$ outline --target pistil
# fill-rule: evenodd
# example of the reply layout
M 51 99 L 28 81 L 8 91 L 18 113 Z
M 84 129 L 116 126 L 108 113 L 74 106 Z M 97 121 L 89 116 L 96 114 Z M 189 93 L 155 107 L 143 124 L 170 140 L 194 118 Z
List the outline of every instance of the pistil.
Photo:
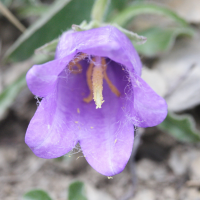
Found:
M 118 97 L 120 96 L 120 93 L 118 89 L 113 85 L 106 72 L 107 71 L 107 67 L 105 58 L 102 58 L 97 56 L 92 58 L 87 70 L 86 74 L 87 82 L 88 88 L 89 86 L 90 93 L 87 97 L 82 100 L 87 103 L 88 103 L 92 101 L 94 99 L 96 105 L 96 109 L 101 108 L 102 105 L 104 101 L 103 98 L 103 80 L 104 78 L 106 82 L 113 93 Z M 82 67 L 80 63 L 79 62 L 87 57 L 88 57 L 88 55 L 84 53 L 80 53 L 77 57 L 72 60 L 68 65 L 69 69 L 72 73 L 77 74 L 82 72 Z M 75 66 L 77 69 L 76 71 L 74 68 Z
M 103 97 L 103 68 L 101 62 L 101 58 L 99 57 L 95 57 L 95 66 L 93 70 L 92 77 L 93 94 L 93 98 L 95 102 L 96 105 L 96 109 L 101 108 L 101 106 L 103 103 L 104 102 Z

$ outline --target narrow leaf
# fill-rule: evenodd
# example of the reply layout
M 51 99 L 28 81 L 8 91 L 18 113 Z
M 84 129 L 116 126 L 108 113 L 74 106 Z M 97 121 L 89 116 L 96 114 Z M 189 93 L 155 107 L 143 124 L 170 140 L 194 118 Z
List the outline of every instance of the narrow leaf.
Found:
M 44 55 L 34 55 L 33 57 L 28 60 L 23 62 L 24 63 L 20 63 L 20 65 L 27 65 L 25 69 L 18 73 L 16 78 L 0 93 L 0 120 L 4 117 L 7 110 L 13 103 L 15 99 L 19 94 L 21 90 L 25 87 L 26 87 L 26 78 L 25 80 L 27 70 L 34 64 L 40 64 L 48 61 L 53 58 L 52 57 Z M 11 69 L 10 73 L 14 72 L 12 70 Z M 10 68 L 12 69 L 12 67 Z M 18 64 L 19 66 L 19 63 Z
M 52 200 L 48 194 L 49 193 L 44 192 L 46 191 L 40 190 L 32 190 L 28 192 L 24 195 L 23 199 L 26 200 Z
M 79 181 L 75 181 L 77 182 L 72 182 L 74 183 L 70 184 L 68 194 L 68 200 L 87 200 L 86 195 L 85 197 L 85 192 L 84 183 Z
M 110 21 L 107 19 L 110 19 L 115 16 L 116 16 L 116 13 L 122 10 L 126 7 L 129 0 L 110 0 L 110 3 L 108 7 L 108 10 L 107 10 L 105 18 L 106 18 L 106 21 Z
M 198 131 L 195 127 L 195 123 L 193 118 L 189 115 L 178 115 L 169 112 L 165 120 L 157 127 L 164 131 L 165 131 L 171 135 L 178 140 L 184 142 L 191 142 L 195 143 L 196 142 L 200 142 L 200 131 Z
M 121 26 L 125 26 L 127 23 L 129 21 L 134 17 L 141 14 L 157 14 L 166 16 L 172 19 L 180 25 L 182 26 L 186 26 L 188 25 L 186 21 L 177 15 L 176 13 L 165 7 L 154 4 L 140 3 L 135 3 L 131 5 L 124 9 L 111 19 L 111 23 L 116 23 Z
M 57 0 L 45 14 L 22 35 L 8 51 L 6 55 L 7 60 L 15 61 L 19 61 L 24 60 L 30 57 L 34 52 L 34 50 L 58 37 L 64 31 L 71 27 L 72 24 L 80 24 L 83 19 L 88 20 L 90 19 L 90 13 L 94 0 L 81 0 L 81 4 L 79 0 Z

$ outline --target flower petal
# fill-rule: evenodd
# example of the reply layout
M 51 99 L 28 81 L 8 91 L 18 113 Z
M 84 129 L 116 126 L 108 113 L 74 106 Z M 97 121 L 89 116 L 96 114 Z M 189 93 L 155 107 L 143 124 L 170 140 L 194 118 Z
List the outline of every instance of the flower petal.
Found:
M 34 65 L 28 72 L 26 76 L 27 84 L 29 88 L 33 94 L 40 97 L 44 97 L 51 93 L 54 89 L 55 86 L 57 82 L 57 77 L 61 72 L 67 65 L 74 56 L 74 54 L 72 54 L 60 59 L 55 60 L 39 65 Z
M 86 67 L 88 66 L 88 62 L 89 61 L 85 60 L 80 62 L 84 64 L 83 69 L 84 73 L 76 74 L 71 73 L 66 67 L 57 77 L 56 84 L 51 92 L 48 96 L 44 97 L 37 110 L 29 125 L 26 135 L 25 140 L 27 144 L 37 156 L 44 158 L 52 158 L 61 156 L 71 150 L 75 145 L 78 140 L 77 135 L 80 127 L 79 120 L 80 116 L 77 111 L 78 107 L 82 112 L 81 104 L 86 104 L 83 100 L 83 93 L 87 93 L 89 90 L 86 81 Z
M 128 99 L 125 93 L 126 89 L 125 88 L 129 83 L 127 79 L 127 75 L 120 65 L 112 61 L 107 60 L 108 65 L 107 72 L 108 76 L 111 81 L 121 93 L 121 96 L 119 97 L 112 93 L 107 83 L 104 80 L 103 89 L 103 96 L 105 101 L 102 105 L 102 109 L 95 109 L 95 105 L 93 101 L 88 104 L 82 105 L 80 115 L 81 116 L 80 120 L 81 128 L 79 132 L 79 141 L 84 155 L 91 166 L 100 173 L 107 176 L 112 176 L 119 173 L 123 170 L 127 163 L 130 157 L 132 149 L 134 137 L 134 128 L 132 122 L 127 120 L 126 114 L 124 110 L 132 109 L 133 102 Z
M 74 127 L 74 123 L 71 122 L 70 111 L 69 113 L 63 104 L 62 92 L 63 94 L 63 89 L 59 83 L 58 86 L 54 92 L 43 99 L 38 108 L 28 127 L 27 132 L 25 138 L 25 142 L 38 157 L 45 158 L 54 158 L 59 157 L 65 154 L 74 148 L 77 142 L 76 131 L 78 131 Z
M 98 122 L 100 124 L 95 126 L 95 129 L 88 130 L 87 132 L 82 133 L 83 138 L 80 141 L 81 148 L 86 159 L 91 166 L 97 171 L 102 174 L 106 176 L 112 176 L 117 174 L 123 171 L 130 157 L 132 149 L 134 137 L 134 129 L 132 124 L 127 124 L 123 121 L 115 121 L 118 120 L 122 120 L 118 118 L 113 119 L 115 118 L 111 115 L 107 115 L 105 119 L 101 120 L 91 121 L 91 125 Z
M 98 28 L 85 31 L 72 33 L 66 32 L 61 36 L 57 49 L 56 54 L 56 58 L 62 58 L 74 52 L 79 53 L 77 52 L 82 52 L 86 53 L 90 55 L 94 55 L 102 57 L 107 57 L 114 61 L 119 63 L 125 66 L 129 70 L 127 71 L 134 72 L 141 76 L 141 71 L 142 65 L 138 55 L 132 44 L 128 38 L 120 31 L 116 28 L 112 26 L 107 26 L 105 27 Z
M 141 127 L 150 127 L 155 126 L 162 122 L 165 118 L 167 114 L 167 105 L 165 100 L 157 94 L 151 88 L 142 78 L 135 74 L 133 75 L 135 76 L 131 77 L 132 81 L 135 84 L 133 85 L 134 91 L 134 108 L 132 116 L 133 121 L 134 125 Z

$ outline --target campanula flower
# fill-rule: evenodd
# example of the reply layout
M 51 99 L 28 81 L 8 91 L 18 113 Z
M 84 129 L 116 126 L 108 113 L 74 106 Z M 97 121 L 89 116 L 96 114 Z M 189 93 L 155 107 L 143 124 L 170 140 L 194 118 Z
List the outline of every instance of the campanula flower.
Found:
M 61 37 L 56 52 L 55 60 L 39 65 L 34 65 L 28 72 L 26 77 L 28 86 L 33 94 L 42 98 L 39 106 L 28 127 L 25 139 L 25 142 L 38 157 L 49 159 L 59 157 L 67 153 L 73 149 L 78 142 L 80 144 L 83 154 L 88 162 L 95 170 L 104 175 L 111 176 L 119 173 L 123 170 L 129 159 L 131 154 L 134 138 L 134 125 L 140 127 L 148 127 L 155 126 L 163 121 L 167 113 L 167 106 L 165 100 L 154 92 L 145 81 L 141 79 L 141 73 L 142 65 L 139 57 L 130 40 L 121 32 L 117 28 L 110 26 L 79 32 L 65 32 Z

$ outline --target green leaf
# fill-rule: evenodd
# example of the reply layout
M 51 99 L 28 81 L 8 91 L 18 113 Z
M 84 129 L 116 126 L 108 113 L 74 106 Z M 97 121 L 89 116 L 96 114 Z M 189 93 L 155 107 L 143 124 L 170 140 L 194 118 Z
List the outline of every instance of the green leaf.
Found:
M 17 9 L 17 14 L 18 14 L 20 18 L 24 18 L 32 16 L 39 16 L 48 11 L 49 10 L 49 6 L 45 5 L 31 5 L 24 7 L 19 7 L 21 8 Z
M 125 8 L 129 0 L 111 0 L 111 5 L 113 9 L 121 10 L 122 8 L 123 10 L 124 6 Z
M 134 17 L 141 14 L 157 14 L 166 16 L 172 19 L 180 25 L 183 26 L 187 26 L 188 24 L 185 20 L 180 17 L 174 12 L 169 9 L 162 6 L 159 6 L 155 4 L 139 3 L 135 3 L 131 5 L 124 9 L 111 19 L 110 23 L 116 23 L 121 26 L 124 26 Z
M 108 8 L 107 12 L 105 17 L 106 21 L 109 21 L 109 19 L 113 19 L 111 18 L 116 16 L 116 12 L 117 13 L 126 7 L 129 0 L 111 0 L 109 5 Z
M 76 24 L 82 23 L 83 19 L 88 20 L 90 19 L 90 13 L 94 0 L 81 0 L 81 4 L 79 0 L 57 0 L 51 7 L 49 11 L 44 14 L 41 18 L 22 35 L 8 51 L 6 55 L 7 60 L 15 61 L 19 61 L 24 60 L 28 58 L 33 54 L 35 49 L 53 40 L 63 33 L 62 32 L 70 28 L 73 23 Z
M 77 182 L 73 182 L 72 185 L 71 183 L 69 187 L 68 200 L 87 200 L 86 195 L 85 197 L 85 192 L 84 183 L 79 181 L 75 181 Z
M 96 0 L 93 6 L 91 15 L 92 19 L 92 20 L 96 20 L 97 21 L 102 22 L 106 12 L 109 4 L 110 2 L 110 0 Z
M 26 193 L 23 197 L 24 200 L 52 200 L 50 197 L 45 191 L 41 190 L 37 189 L 39 190 L 32 190 Z
M 25 74 L 22 75 L 22 76 L 10 85 L 4 90 L 3 91 L 0 95 L 0 119 L 1 119 L 5 112 L 12 104 L 16 97 L 19 93 L 26 85 Z
M 144 55 L 148 57 L 153 57 L 158 55 L 166 51 L 169 51 L 172 47 L 174 43 L 176 38 L 181 35 L 193 36 L 194 32 L 193 29 L 189 28 L 165 28 L 153 27 L 144 31 L 139 32 L 138 34 L 143 36 L 147 38 L 147 42 L 146 43 L 142 45 L 138 45 L 133 42 L 134 45 L 136 49 L 139 53 Z
M 21 90 L 25 87 L 26 87 L 26 72 L 23 71 L 22 73 L 19 73 L 18 78 L 16 77 L 15 81 L 11 82 L 0 94 L 0 120 L 2 119 L 4 115 L 7 110 L 13 103 L 15 99 L 18 95 Z M 25 62 L 27 66 L 27 70 L 34 64 L 40 64 L 48 61 L 53 58 L 52 57 L 48 55 L 48 56 L 41 54 L 43 55 L 35 55 Z M 23 64 L 24 66 L 24 63 Z M 11 72 L 12 74 L 12 71 Z
M 185 142 L 200 142 L 200 131 L 198 131 L 195 127 L 195 123 L 193 118 L 189 115 L 178 115 L 169 112 L 166 118 L 158 127 L 159 128 L 162 130 L 167 132 L 175 138 L 180 141 Z

